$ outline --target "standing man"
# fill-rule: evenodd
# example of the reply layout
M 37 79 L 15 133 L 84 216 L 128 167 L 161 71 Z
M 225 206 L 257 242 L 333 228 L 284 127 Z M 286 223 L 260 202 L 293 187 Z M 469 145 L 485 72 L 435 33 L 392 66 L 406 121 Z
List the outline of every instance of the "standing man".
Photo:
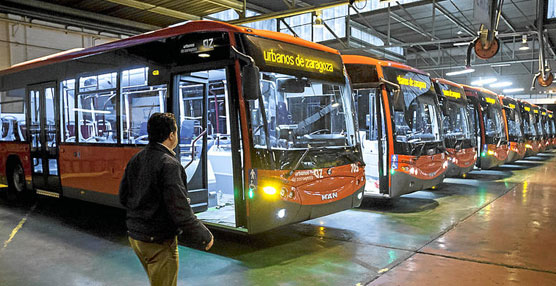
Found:
M 120 201 L 127 211 L 126 222 L 130 243 L 148 275 L 151 286 L 177 285 L 178 261 L 177 235 L 179 235 L 195 248 L 209 250 L 213 243 L 213 237 L 211 233 L 195 216 L 190 206 L 187 194 L 185 170 L 177 159 L 173 150 L 178 145 L 177 127 L 174 115 L 170 113 L 154 113 L 148 121 L 147 128 L 149 144 L 129 161 L 120 185 L 119 194 Z

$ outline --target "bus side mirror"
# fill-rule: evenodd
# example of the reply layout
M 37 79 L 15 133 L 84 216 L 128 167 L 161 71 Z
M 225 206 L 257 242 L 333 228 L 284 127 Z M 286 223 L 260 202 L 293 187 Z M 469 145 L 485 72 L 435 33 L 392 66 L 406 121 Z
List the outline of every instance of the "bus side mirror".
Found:
M 261 97 L 260 82 L 260 73 L 259 68 L 253 64 L 249 64 L 242 67 L 242 85 L 243 95 L 246 100 L 256 100 Z

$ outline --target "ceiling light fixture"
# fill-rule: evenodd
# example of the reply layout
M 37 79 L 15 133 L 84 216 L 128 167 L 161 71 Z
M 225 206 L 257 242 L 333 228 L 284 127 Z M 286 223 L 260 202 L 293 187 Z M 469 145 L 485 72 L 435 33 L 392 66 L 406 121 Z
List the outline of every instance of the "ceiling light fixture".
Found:
M 210 54 L 206 53 L 201 53 L 197 55 L 202 58 L 206 58 L 210 57 Z
M 322 28 L 324 27 L 324 23 L 321 15 L 322 11 L 321 10 L 317 10 L 316 12 L 315 10 L 315 18 L 313 23 L 313 27 L 318 28 Z
M 453 76 L 463 74 L 471 73 L 475 71 L 474 69 L 470 68 L 461 70 L 457 71 L 451 72 L 446 73 L 446 76 Z
M 520 92 L 524 91 L 524 88 L 512 88 L 508 89 L 504 89 L 503 92 L 504 93 L 511 93 Z
M 512 85 L 514 83 L 507 81 L 503 81 L 505 82 L 499 82 L 491 84 L 490 87 L 495 88 L 507 87 Z
M 484 86 L 482 85 L 493 83 L 497 81 L 497 78 L 486 78 L 482 79 L 479 79 L 471 82 L 471 85 L 476 86 Z
M 519 50 L 525 51 L 523 50 L 529 50 L 529 46 L 527 42 L 527 35 L 522 35 L 522 41 L 520 45 Z
M 504 63 L 502 64 L 492 64 L 491 67 L 503 67 L 510 66 L 512 65 L 508 63 Z
M 469 42 L 458 42 L 453 44 L 455 46 L 465 46 L 469 45 Z

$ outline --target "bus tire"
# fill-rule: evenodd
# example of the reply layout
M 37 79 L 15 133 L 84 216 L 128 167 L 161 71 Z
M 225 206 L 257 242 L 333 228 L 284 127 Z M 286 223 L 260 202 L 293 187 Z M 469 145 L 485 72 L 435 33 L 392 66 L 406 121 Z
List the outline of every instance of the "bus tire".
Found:
M 21 200 L 29 198 L 29 193 L 27 189 L 25 178 L 24 170 L 21 164 L 18 159 L 13 159 L 8 161 L 7 168 L 7 172 L 8 188 L 7 197 L 9 201 Z

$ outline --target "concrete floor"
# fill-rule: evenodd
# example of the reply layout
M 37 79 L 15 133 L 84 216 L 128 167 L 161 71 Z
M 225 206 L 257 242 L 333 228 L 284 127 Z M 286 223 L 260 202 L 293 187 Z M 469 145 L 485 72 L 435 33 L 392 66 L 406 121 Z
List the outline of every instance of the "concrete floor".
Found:
M 209 254 L 180 246 L 180 262 L 179 285 L 477 285 L 556 285 L 556 167 L 556 152 L 533 157 L 492 171 L 474 171 L 465 179 L 449 179 L 436 190 L 418 192 L 392 201 L 367 198 L 361 207 L 303 223 L 287 226 L 253 237 L 217 233 L 215 245 Z M 124 211 L 77 201 L 42 198 L 31 204 L 11 205 L 0 198 L 0 285 L 147 285 L 147 277 L 125 238 Z

